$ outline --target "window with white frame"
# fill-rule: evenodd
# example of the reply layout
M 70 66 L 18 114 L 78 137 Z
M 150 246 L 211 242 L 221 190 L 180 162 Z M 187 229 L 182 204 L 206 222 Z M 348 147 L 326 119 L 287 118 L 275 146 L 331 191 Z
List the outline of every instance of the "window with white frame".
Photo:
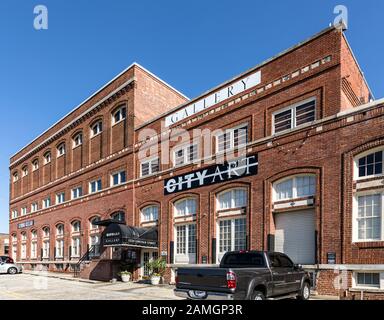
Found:
M 18 235 L 14 234 L 10 237 L 12 238 L 12 243 L 17 243 L 17 236 Z
M 77 187 L 72 189 L 72 199 L 76 199 L 82 196 L 83 194 L 83 190 L 81 186 Z
M 61 143 L 57 148 L 57 156 L 59 157 L 64 155 L 66 150 L 65 149 L 65 143 Z
M 17 256 L 17 244 L 13 244 L 12 247 L 12 257 L 16 262 Z
M 47 164 L 51 162 L 51 154 L 52 153 L 48 152 L 44 154 L 44 164 Z
M 243 126 L 235 128 L 228 129 L 223 133 L 216 136 L 216 152 L 222 152 L 237 149 L 241 147 L 245 147 L 248 141 L 248 125 L 243 125 Z
M 81 224 L 80 221 L 74 221 L 72 224 L 72 231 L 73 233 L 77 233 L 80 232 L 81 228 Z
M 144 222 L 157 221 L 158 219 L 159 210 L 159 206 L 155 205 L 151 205 L 142 209 L 141 212 L 142 222 Z
M 36 259 L 37 257 L 37 242 L 35 241 L 31 243 L 31 257 L 32 259 Z
M 95 230 L 99 230 L 99 226 L 94 224 L 95 223 L 100 221 L 101 220 L 100 217 L 94 217 L 90 219 L 90 230 L 95 231 Z
M 100 235 L 98 234 L 92 234 L 89 239 L 90 239 L 90 243 L 89 241 L 91 247 L 94 246 L 94 250 L 90 252 L 90 255 L 93 256 L 99 256 L 100 254 Z
M 111 185 L 114 186 L 122 184 L 126 182 L 126 171 L 124 170 L 117 172 L 111 175 Z
M 115 220 L 123 222 L 125 221 L 125 213 L 121 211 L 116 213 L 115 213 L 111 216 L 113 220 Z
M 227 190 L 218 194 L 217 198 L 218 210 L 224 210 L 229 209 L 242 208 L 247 206 L 247 189 L 243 188 L 235 188 L 233 189 Z
M 360 288 L 380 288 L 380 273 L 378 272 L 358 272 L 354 273 L 354 281 L 355 287 Z
M 64 225 L 62 224 L 60 224 L 56 226 L 56 236 L 59 237 L 63 236 L 64 234 Z
M 89 187 L 90 193 L 94 193 L 98 192 L 102 190 L 102 180 L 100 179 L 93 181 L 90 182 Z
M 113 125 L 118 123 L 126 118 L 126 107 L 124 106 L 119 108 L 113 113 L 112 122 Z
M 44 227 L 43 230 L 43 237 L 46 238 L 50 236 L 50 231 L 49 227 Z
M 379 192 L 372 194 L 358 195 L 356 196 L 357 206 L 357 212 L 355 215 L 354 227 L 355 241 L 379 241 L 384 240 L 383 233 L 383 198 L 384 192 Z
M 174 148 L 173 159 L 174 166 L 176 166 L 191 163 L 198 159 L 199 155 L 198 154 L 198 145 L 199 144 L 195 143 L 194 144 L 190 144 Z
M 219 255 L 223 255 L 225 252 L 232 251 L 246 250 L 247 245 L 246 244 L 246 218 L 237 218 L 235 219 L 227 219 L 218 221 L 218 236 L 219 240 L 218 247 L 218 251 Z
M 14 172 L 13 175 L 13 182 L 17 182 L 19 180 L 19 176 L 17 172 Z
M 78 237 L 74 237 L 72 238 L 71 255 L 73 257 L 79 257 L 80 255 L 80 238 Z
M 82 145 L 83 141 L 83 137 L 82 133 L 79 133 L 75 135 L 73 139 L 73 148 L 77 148 L 75 147 Z
M 159 162 L 159 158 L 157 157 L 150 160 L 142 161 L 141 164 L 141 175 L 142 177 L 153 174 L 159 172 L 160 168 Z
M 56 248 L 55 257 L 57 258 L 61 258 L 63 257 L 64 249 L 64 241 L 63 239 L 60 239 L 56 240 Z
M 312 98 L 312 100 L 293 105 L 293 106 L 286 108 L 282 111 L 278 111 L 273 114 L 273 133 L 278 133 L 309 123 L 315 120 L 316 118 L 315 112 L 316 108 L 316 100 Z
M 24 177 L 28 175 L 28 167 L 26 166 L 22 168 L 22 177 Z
M 195 198 L 185 198 L 174 203 L 175 213 L 175 217 L 186 216 L 192 215 L 196 215 L 197 207 L 197 202 Z
M 94 123 L 91 128 L 91 137 L 93 137 L 99 134 L 103 131 L 103 126 L 102 121 L 97 121 L 99 122 Z
M 46 197 L 43 201 L 43 208 L 49 208 L 51 205 L 51 199 L 49 196 L 47 199 Z
M 22 243 L 21 246 L 21 257 L 22 259 L 26 259 L 26 250 L 27 246 L 26 243 Z
M 58 193 L 56 196 L 56 204 L 60 204 L 65 202 L 65 192 L 60 192 L 62 193 Z
M 384 174 L 383 173 L 383 155 L 384 151 L 382 150 L 377 150 L 379 151 L 372 152 L 363 156 L 358 158 L 357 161 L 358 178 L 375 176 Z
M 44 242 L 43 240 L 43 258 L 49 258 L 50 246 L 49 240 L 45 240 Z
M 196 224 L 187 224 L 183 225 L 175 225 L 175 233 L 176 261 L 180 262 L 193 263 L 195 262 L 196 248 Z
M 27 240 L 27 236 L 26 232 L 22 232 L 21 235 L 21 239 L 22 241 L 26 241 Z
M 38 211 L 38 204 L 39 203 L 35 202 L 31 204 L 31 213 Z
M 15 210 L 12 210 L 11 214 L 11 218 L 14 219 L 16 219 L 18 216 L 18 212 L 15 208 Z
M 35 159 L 32 163 L 32 170 L 35 171 L 39 169 L 39 163 L 38 159 Z
M 315 175 L 300 175 L 298 176 L 294 176 L 279 182 L 276 182 L 273 187 L 274 191 L 274 200 L 277 201 L 293 199 L 297 198 L 304 197 L 314 196 L 316 192 L 316 179 Z
M 21 210 L 21 214 L 22 216 L 27 215 L 27 207 L 25 206 L 26 207 L 22 207 Z

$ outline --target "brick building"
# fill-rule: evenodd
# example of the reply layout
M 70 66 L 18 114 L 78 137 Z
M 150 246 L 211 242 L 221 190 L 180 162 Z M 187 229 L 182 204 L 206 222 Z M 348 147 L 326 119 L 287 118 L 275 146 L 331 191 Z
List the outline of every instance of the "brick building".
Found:
M 4 233 L 0 233 L 0 256 L 5 256 L 9 255 L 9 235 Z
M 374 100 L 341 27 L 331 27 L 192 100 L 186 97 L 137 64 L 128 68 L 28 145 L 10 158 L 10 245 L 12 256 L 26 268 L 47 267 L 53 271 L 65 272 L 80 267 L 80 277 L 110 280 L 121 267 L 122 261 L 133 263 L 135 279 L 147 276 L 146 261 L 162 255 L 168 262 L 165 280 L 173 281 L 175 267 L 185 264 L 217 264 L 225 251 L 246 249 L 273 250 L 285 252 L 312 273 L 316 290 L 322 294 L 340 295 L 349 298 L 379 298 L 384 289 L 384 218 L 383 200 L 384 100 Z M 155 242 L 127 243 L 109 247 L 115 239 L 106 239 L 121 232 L 132 235 L 156 231 L 158 235 Z

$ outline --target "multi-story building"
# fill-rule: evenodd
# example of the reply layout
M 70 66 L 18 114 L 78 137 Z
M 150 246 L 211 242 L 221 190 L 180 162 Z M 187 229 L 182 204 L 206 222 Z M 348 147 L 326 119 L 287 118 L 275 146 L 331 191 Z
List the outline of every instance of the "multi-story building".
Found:
M 0 233 L 0 256 L 5 256 L 9 255 L 9 235 L 4 233 Z
M 187 264 L 217 264 L 225 252 L 231 250 L 273 250 L 287 253 L 296 263 L 300 263 L 313 274 L 314 286 L 319 293 L 352 297 L 379 298 L 384 290 L 384 213 L 383 204 L 384 100 L 374 100 L 367 83 L 346 39 L 342 27 L 331 27 L 194 99 L 190 100 L 137 64 L 131 66 L 11 158 L 10 244 L 13 257 L 28 268 L 44 265 L 51 270 L 62 271 L 81 266 L 80 276 L 108 280 L 115 275 L 123 262 L 133 264 L 135 279 L 147 276 L 146 261 L 162 256 L 168 264 L 165 280 L 173 281 L 175 268 Z

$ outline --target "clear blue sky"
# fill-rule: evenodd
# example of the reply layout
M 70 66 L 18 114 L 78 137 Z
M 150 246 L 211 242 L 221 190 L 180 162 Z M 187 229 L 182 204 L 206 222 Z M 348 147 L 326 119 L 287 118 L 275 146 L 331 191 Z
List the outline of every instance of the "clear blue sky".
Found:
M 384 26 L 382 21 L 384 6 L 383 0 L 348 1 L 314 0 L 298 1 L 255 1 L 231 0 L 211 1 L 203 0 L 184 1 L 76 0 L 0 0 L 0 106 L 1 110 L 0 125 L 1 148 L 0 157 L 0 232 L 8 232 L 9 157 L 134 61 L 136 61 L 191 98 L 216 85 L 236 75 L 327 27 L 334 20 L 333 8 L 338 4 L 347 5 L 349 12 L 349 28 L 347 36 L 376 98 L 384 97 L 383 79 Z M 33 28 L 33 8 L 39 4 L 47 5 L 49 12 L 49 30 L 37 31 Z

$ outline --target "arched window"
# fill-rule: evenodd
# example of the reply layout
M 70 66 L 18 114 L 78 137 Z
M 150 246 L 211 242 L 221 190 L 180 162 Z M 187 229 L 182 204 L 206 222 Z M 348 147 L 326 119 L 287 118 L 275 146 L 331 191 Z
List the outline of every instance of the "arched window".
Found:
M 12 237 L 12 241 L 13 243 L 17 243 L 17 235 L 16 234 L 12 234 L 11 239 Z
M 66 151 L 65 148 L 65 146 L 66 148 L 65 143 L 61 143 L 57 148 L 57 156 L 59 157 L 64 155 Z
M 91 130 L 91 137 L 93 137 L 99 134 L 103 131 L 103 125 L 101 120 L 98 121 L 93 124 L 92 123 Z
M 35 171 L 39 169 L 39 161 L 40 160 L 36 159 L 32 161 L 32 170 Z
M 274 200 L 277 201 L 293 199 L 303 197 L 314 196 L 316 192 L 316 180 L 315 175 L 297 175 L 299 176 L 290 177 L 281 181 L 275 183 L 273 187 L 274 189 Z
M 100 254 L 100 239 L 99 226 L 93 224 L 101 220 L 100 217 L 97 216 L 90 219 L 90 228 L 89 245 L 91 249 L 90 254 L 90 256 L 95 257 L 99 256 Z
M 93 223 L 99 222 L 101 220 L 100 217 L 97 216 L 90 219 L 90 230 L 99 230 L 99 226 L 98 226 Z
M 77 220 L 73 222 L 72 223 L 72 231 L 73 233 L 80 232 L 81 228 L 81 222 Z
M 50 153 L 49 151 L 45 153 L 44 156 L 44 164 L 47 164 L 51 162 L 51 151 Z
M 112 216 L 112 219 L 123 222 L 125 222 L 125 213 L 122 211 L 118 211 L 120 212 L 117 212 L 113 214 L 112 214 L 111 218 Z
M 26 259 L 26 250 L 27 246 L 26 242 L 27 240 L 27 236 L 26 232 L 22 232 L 21 235 L 21 241 L 22 239 L 21 248 L 21 257 L 22 259 Z
M 81 132 L 79 133 L 77 133 L 73 138 L 73 148 L 77 147 L 78 146 L 82 145 L 83 141 L 83 136 Z
M 13 176 L 13 182 L 15 182 L 19 180 L 19 177 L 18 172 L 14 172 L 12 176 Z
M 63 236 L 64 234 L 64 225 L 62 224 L 58 224 L 56 227 L 56 236 Z
M 32 230 L 31 233 L 31 238 L 32 240 L 36 240 L 37 238 L 37 231 L 36 230 Z
M 42 231 L 43 231 L 43 236 L 44 238 L 48 238 L 50 235 L 50 231 L 49 227 L 44 227 Z
M 159 210 L 159 206 L 155 205 L 149 205 L 151 206 L 147 206 L 141 210 L 141 221 L 144 222 L 157 221 L 158 219 Z
M 49 258 L 50 248 L 50 239 L 49 241 L 50 233 L 50 228 L 48 227 L 44 227 L 42 231 L 43 231 L 43 235 L 42 252 L 42 257 L 43 259 L 47 259 Z
M 371 150 L 360 155 L 355 158 L 356 169 L 355 176 L 356 179 L 361 178 L 365 178 L 383 175 L 383 168 L 384 148 L 382 147 L 378 149 Z
M 123 106 L 114 111 L 112 118 L 112 123 L 113 125 L 118 123 L 126 118 L 126 108 L 127 107 Z
M 228 190 L 222 192 L 218 194 L 217 199 L 218 209 L 221 210 L 240 208 L 246 207 L 247 205 L 247 189 L 243 188 L 236 188 Z
M 197 206 L 195 198 L 185 198 L 183 199 L 178 201 L 174 203 L 175 213 L 175 217 L 181 216 L 196 215 Z
M 24 166 L 22 169 L 22 177 L 24 177 L 28 175 L 28 166 Z
M 21 239 L 22 241 L 26 241 L 27 240 L 27 236 L 26 232 L 22 232 L 21 235 Z
M 32 230 L 31 233 L 31 259 L 36 259 L 37 257 L 37 232 L 36 230 Z

